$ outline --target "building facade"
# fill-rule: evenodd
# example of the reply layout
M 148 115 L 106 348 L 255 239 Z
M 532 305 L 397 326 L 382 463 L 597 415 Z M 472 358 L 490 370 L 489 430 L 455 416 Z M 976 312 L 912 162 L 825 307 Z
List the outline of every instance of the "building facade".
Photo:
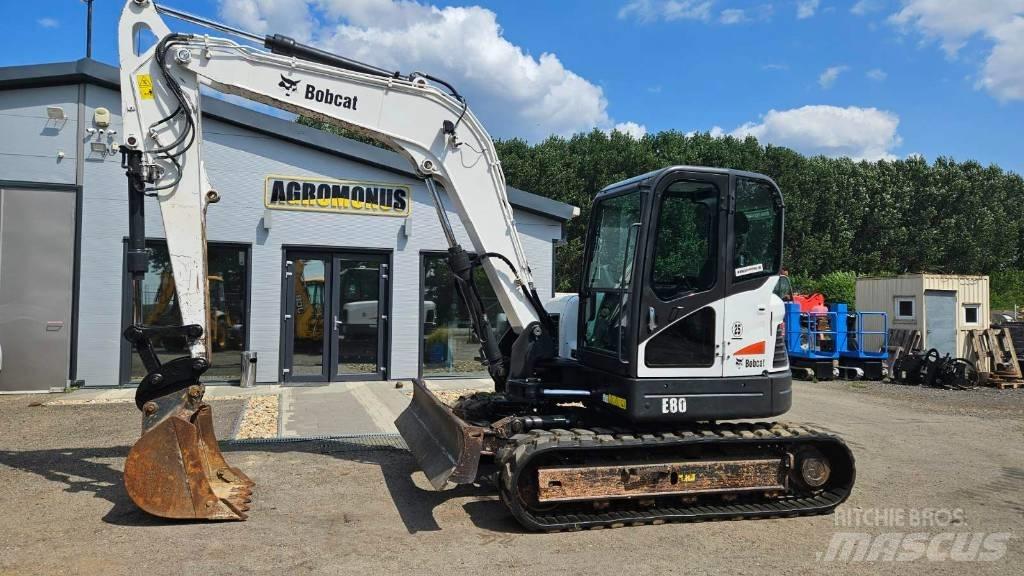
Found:
M 443 257 L 446 246 L 431 197 L 406 161 L 395 153 L 204 96 L 203 146 L 206 170 L 221 199 L 207 210 L 213 363 L 207 381 L 231 381 L 239 378 L 241 350 L 256 351 L 258 382 L 306 382 L 482 373 L 467 318 L 455 295 Z M 5 137 L 0 140 L 0 343 L 5 361 L 0 372 L 0 391 L 57 389 L 74 382 L 86 386 L 129 385 L 145 372 L 119 334 L 130 321 L 132 300 L 124 263 L 128 223 L 126 181 L 117 148 L 121 131 L 117 69 L 88 59 L 69 63 L 0 68 L 0 119 Z M 512 188 L 508 194 L 541 295 L 553 295 L 553 257 L 565 222 L 579 212 L 571 206 Z M 151 266 L 142 288 L 143 320 L 152 325 L 179 323 L 158 203 L 147 202 L 146 224 Z M 298 206 L 281 199 L 280 191 L 307 185 L 345 186 L 385 198 L 388 211 L 362 212 L 355 205 Z M 184 342 L 156 341 L 157 353 L 168 358 L 183 354 Z M 500 326 L 505 317 L 482 281 L 491 319 Z M 443 198 L 460 243 L 471 246 L 456 214 Z

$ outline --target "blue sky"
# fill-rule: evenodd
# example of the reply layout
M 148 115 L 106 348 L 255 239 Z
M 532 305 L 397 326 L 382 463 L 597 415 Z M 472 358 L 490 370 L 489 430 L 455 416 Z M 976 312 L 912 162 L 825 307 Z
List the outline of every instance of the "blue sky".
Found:
M 635 135 L 669 129 L 754 136 L 804 152 L 867 158 L 901 158 L 916 152 L 931 160 L 940 155 L 997 164 L 1024 174 L 1024 146 L 1018 137 L 1024 124 L 1024 0 L 947 1 L 943 0 L 771 0 L 747 2 L 732 0 L 487 0 L 398 2 L 384 0 L 167 0 L 167 4 L 261 33 L 285 33 L 385 67 L 428 71 L 457 83 L 495 137 L 521 136 L 536 142 L 549 134 L 618 127 Z M 70 60 L 84 56 L 85 5 L 77 0 L 11 3 L 0 42 L 0 66 Z M 94 58 L 116 64 L 116 23 L 122 0 L 95 0 Z M 173 29 L 191 29 L 173 21 Z

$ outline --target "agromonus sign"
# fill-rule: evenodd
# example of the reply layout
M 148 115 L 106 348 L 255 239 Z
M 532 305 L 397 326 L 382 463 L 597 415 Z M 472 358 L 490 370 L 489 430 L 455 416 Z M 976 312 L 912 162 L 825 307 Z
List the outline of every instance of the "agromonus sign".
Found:
M 265 178 L 265 206 L 270 209 L 309 211 L 320 212 L 405 217 L 410 214 L 411 188 L 403 184 L 270 175 Z

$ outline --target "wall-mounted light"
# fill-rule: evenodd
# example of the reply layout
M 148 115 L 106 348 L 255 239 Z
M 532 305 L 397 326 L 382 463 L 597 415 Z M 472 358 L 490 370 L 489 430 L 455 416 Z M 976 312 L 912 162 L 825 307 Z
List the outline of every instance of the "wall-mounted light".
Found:
M 105 156 L 108 152 L 108 145 L 104 142 L 93 142 L 90 144 L 90 148 L 93 153 L 99 153 Z
M 48 119 L 57 121 L 61 121 L 66 120 L 66 116 L 64 111 L 62 107 L 56 106 L 47 106 L 46 109 Z
M 405 217 L 402 227 L 402 233 L 404 237 L 408 239 L 412 236 L 412 224 L 411 217 Z
M 272 210 L 268 209 L 265 209 L 263 217 L 261 223 L 263 228 L 268 231 L 272 228 Z

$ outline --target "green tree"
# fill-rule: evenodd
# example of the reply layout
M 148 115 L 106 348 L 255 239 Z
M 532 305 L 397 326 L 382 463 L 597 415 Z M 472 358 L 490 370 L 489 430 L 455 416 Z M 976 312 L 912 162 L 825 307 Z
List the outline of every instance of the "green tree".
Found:
M 497 140 L 495 145 L 509 185 L 580 207 L 581 215 L 566 224 L 566 243 L 558 249 L 555 270 L 557 290 L 575 291 L 583 265 L 582 253 L 592 200 L 601 189 L 613 183 L 669 165 L 714 166 L 760 172 L 772 178 L 782 189 L 786 205 L 784 264 L 795 278 L 816 279 L 852 302 L 848 289 L 851 271 L 863 274 L 893 274 L 919 272 L 993 275 L 993 293 L 1014 294 L 1011 280 L 1024 266 L 1024 178 L 993 165 L 941 157 L 930 164 L 919 156 L 900 160 L 856 161 L 846 158 L 806 157 L 788 148 L 761 144 L 754 138 L 715 137 L 707 133 L 685 134 L 671 129 L 637 139 L 623 133 L 595 130 L 566 137 L 553 136 L 533 144 L 520 139 Z M 298 119 L 302 123 L 366 142 L 374 142 L 362 135 L 307 118 Z

